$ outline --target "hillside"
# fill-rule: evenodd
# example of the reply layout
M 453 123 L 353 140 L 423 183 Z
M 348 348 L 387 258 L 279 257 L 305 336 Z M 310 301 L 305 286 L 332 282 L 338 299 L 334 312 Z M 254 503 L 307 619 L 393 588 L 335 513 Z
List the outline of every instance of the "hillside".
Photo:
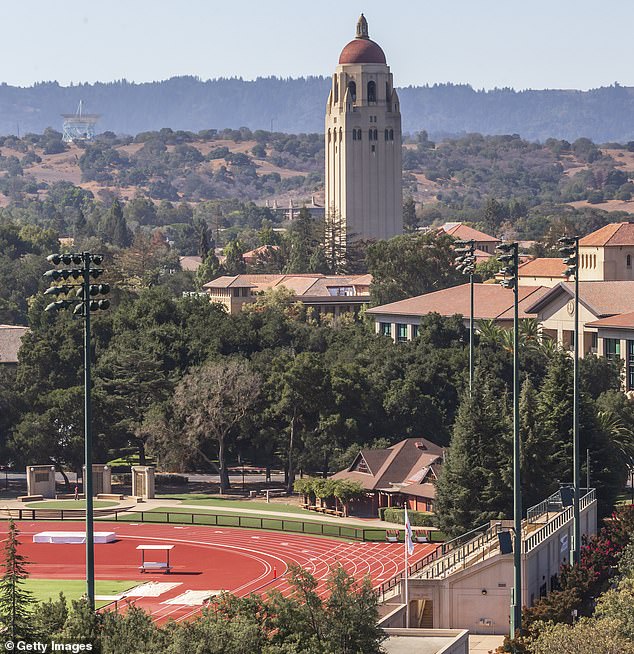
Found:
M 91 192 L 95 198 L 118 197 L 125 201 L 141 195 L 160 201 L 197 203 L 210 200 L 239 200 L 287 207 L 290 201 L 323 204 L 323 137 L 316 133 L 299 135 L 243 130 L 206 130 L 197 134 L 167 129 L 122 138 L 106 132 L 91 143 L 63 144 L 59 133 L 49 130 L 40 135 L 28 135 L 23 138 L 0 137 L 0 206 L 44 198 L 55 185 L 64 181 Z M 516 136 L 484 136 L 477 134 L 433 143 L 423 131 L 403 145 L 404 193 L 428 208 L 434 206 L 458 213 L 481 210 L 490 198 L 514 204 L 516 212 L 545 203 L 569 203 L 576 208 L 591 204 L 606 210 L 634 212 L 633 194 L 634 154 L 624 146 L 598 147 L 586 138 L 571 143 L 550 138 L 542 145 L 523 140 Z
M 177 77 L 165 81 L 137 84 L 123 80 L 111 83 L 80 84 L 65 88 L 52 81 L 24 88 L 0 84 L 0 134 L 39 133 L 47 127 L 61 128 L 61 114 L 74 111 L 80 99 L 84 101 L 87 111 L 102 114 L 99 129 L 120 134 L 134 134 L 167 126 L 177 129 L 197 131 L 220 125 L 234 128 L 271 129 L 292 133 L 317 132 L 323 129 L 324 108 L 330 83 L 329 77 L 312 77 L 296 79 L 259 78 L 251 82 L 236 78 L 201 81 L 193 77 Z M 573 141 L 580 137 L 587 137 L 597 142 L 634 140 L 634 89 L 616 85 L 583 92 L 574 90 L 537 90 L 515 91 L 511 89 L 476 90 L 467 85 L 444 84 L 440 85 L 399 88 L 404 131 L 410 133 L 425 130 L 434 137 L 475 132 L 486 134 L 519 134 L 525 139 L 543 141 L 550 137 Z M 397 84 L 399 71 L 394 71 Z

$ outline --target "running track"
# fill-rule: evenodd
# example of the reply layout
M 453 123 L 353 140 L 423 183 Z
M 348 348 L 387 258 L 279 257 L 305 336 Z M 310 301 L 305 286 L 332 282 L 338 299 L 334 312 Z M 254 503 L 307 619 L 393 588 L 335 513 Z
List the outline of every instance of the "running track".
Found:
M 142 583 L 153 581 L 179 583 L 177 587 L 157 597 L 135 598 L 135 604 L 145 609 L 159 622 L 172 618 L 180 621 L 201 611 L 198 607 L 162 603 L 189 590 L 225 590 L 239 596 L 276 589 L 286 596 L 291 592 L 286 576 L 288 564 L 296 563 L 312 574 L 319 581 L 318 592 L 325 594 L 325 581 L 332 566 L 340 564 L 359 580 L 369 574 L 375 587 L 397 574 L 404 568 L 403 544 L 368 543 L 294 534 L 208 526 L 183 526 L 143 523 L 136 524 L 98 522 L 97 531 L 116 531 L 118 542 L 95 545 L 96 579 L 130 580 Z M 85 577 L 85 546 L 80 544 L 45 544 L 32 542 L 33 534 L 43 531 L 83 531 L 83 523 L 35 522 L 18 522 L 22 554 L 27 557 L 29 575 L 35 578 L 79 579 Z M 174 544 L 170 559 L 173 568 L 171 574 L 139 572 L 140 554 L 135 547 L 140 544 Z M 435 549 L 435 545 L 419 543 L 410 559 L 411 565 Z M 6 525 L 0 528 L 0 534 L 6 535 Z

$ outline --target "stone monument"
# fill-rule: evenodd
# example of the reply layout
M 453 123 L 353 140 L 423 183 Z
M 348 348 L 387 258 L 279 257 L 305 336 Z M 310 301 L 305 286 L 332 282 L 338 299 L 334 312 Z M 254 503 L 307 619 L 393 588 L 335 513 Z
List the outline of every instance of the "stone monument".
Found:
M 93 496 L 96 496 L 100 494 L 112 494 L 111 483 L 111 470 L 107 465 L 101 464 L 92 464 L 93 484 Z M 86 467 L 82 466 L 84 482 L 84 494 L 85 492 L 85 475 Z
M 36 495 L 41 495 L 45 498 L 55 498 L 55 489 L 56 485 L 55 478 L 55 470 L 54 466 L 48 465 L 37 465 L 26 467 L 27 479 L 27 493 L 29 496 Z
M 151 466 L 132 466 L 132 497 L 141 497 L 144 499 L 153 499 L 155 496 L 155 469 Z

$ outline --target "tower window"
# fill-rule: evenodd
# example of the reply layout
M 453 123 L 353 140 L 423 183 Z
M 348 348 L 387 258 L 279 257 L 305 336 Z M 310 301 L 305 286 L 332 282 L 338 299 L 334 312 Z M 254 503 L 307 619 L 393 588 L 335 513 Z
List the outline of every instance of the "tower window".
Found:
M 373 140 L 378 140 L 378 131 L 375 127 L 373 130 Z
M 351 80 L 348 84 L 348 89 L 353 102 L 356 101 L 356 84 L 355 82 Z
M 373 139 L 373 130 L 371 129 L 370 128 L 368 132 L 369 140 L 372 141 Z
M 384 140 L 387 141 L 389 140 L 389 130 L 387 129 L 385 129 L 384 136 Z
M 394 140 L 394 131 L 395 130 L 391 129 L 389 131 L 389 140 L 392 141 Z
M 376 102 L 376 83 L 373 81 L 369 81 L 367 85 L 367 90 L 368 102 Z
M 352 135 L 353 141 L 355 141 L 357 140 L 357 136 L 356 129 L 353 129 L 352 131 Z
M 626 266 L 629 268 L 633 267 L 632 266 L 631 257 L 632 256 L 628 254 L 626 258 Z
M 334 82 L 334 102 L 337 103 L 339 98 L 339 94 L 338 81 L 337 77 L 335 75 Z
M 386 101 L 389 106 L 391 99 L 391 92 L 389 82 L 386 82 Z

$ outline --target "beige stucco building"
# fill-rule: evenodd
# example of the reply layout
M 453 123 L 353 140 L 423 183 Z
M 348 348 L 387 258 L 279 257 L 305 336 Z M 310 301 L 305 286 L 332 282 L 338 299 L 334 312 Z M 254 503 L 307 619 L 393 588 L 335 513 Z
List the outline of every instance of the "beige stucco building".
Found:
M 334 74 L 326 107 L 325 130 L 325 198 L 326 226 L 334 224 L 333 236 L 344 244 L 355 239 L 387 239 L 402 233 L 402 143 L 400 105 L 386 57 L 380 46 L 369 38 L 367 19 L 362 14 L 357 24 L 356 37 L 343 48 Z

